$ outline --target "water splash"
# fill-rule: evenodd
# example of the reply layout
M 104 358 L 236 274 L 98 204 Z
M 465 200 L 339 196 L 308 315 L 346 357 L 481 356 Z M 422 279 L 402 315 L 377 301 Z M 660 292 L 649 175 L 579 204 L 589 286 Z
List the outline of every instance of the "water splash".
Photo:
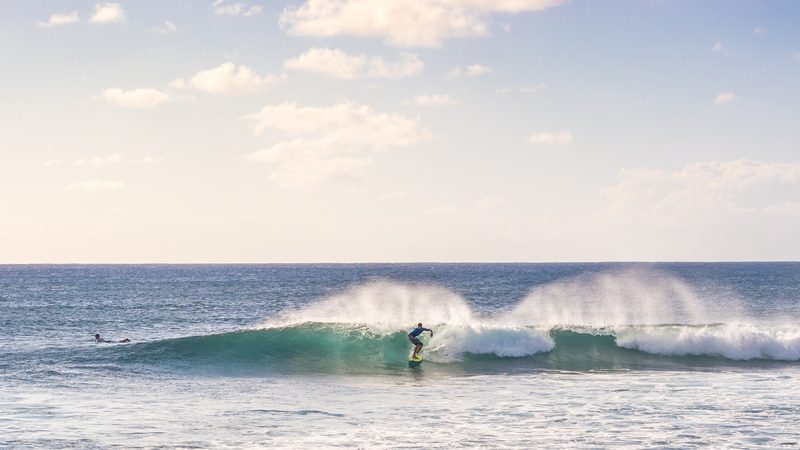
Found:
M 432 325 L 444 324 L 463 325 L 474 323 L 477 319 L 469 305 L 461 296 L 445 288 L 429 285 L 416 285 L 387 281 L 377 281 L 362 285 L 354 286 L 341 293 L 323 299 L 302 309 L 284 313 L 276 320 L 266 323 L 265 327 L 283 326 L 311 322 L 332 323 L 364 324 L 374 329 L 389 332 L 407 328 L 419 322 Z
M 706 302 L 693 287 L 682 280 L 663 273 L 640 270 L 627 270 L 591 275 L 586 275 L 558 281 L 534 288 L 519 304 L 500 319 L 505 323 L 546 326 L 580 326 L 603 327 L 622 325 L 649 325 L 673 323 L 690 324 L 710 323 L 713 315 L 706 306 Z M 725 299 L 728 311 L 739 311 L 735 299 Z M 720 321 L 720 317 L 713 317 L 714 322 Z

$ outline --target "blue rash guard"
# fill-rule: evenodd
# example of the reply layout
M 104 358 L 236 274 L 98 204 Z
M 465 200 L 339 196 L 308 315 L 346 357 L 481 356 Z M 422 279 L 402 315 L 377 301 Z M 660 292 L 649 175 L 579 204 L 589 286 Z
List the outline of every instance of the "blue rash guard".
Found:
M 417 345 L 422 346 L 423 344 L 417 337 L 425 331 L 431 331 L 432 333 L 432 330 L 426 328 L 416 327 L 408 333 L 408 338 L 410 342 L 416 346 Z
M 408 334 L 412 337 L 416 337 L 423 333 L 425 331 L 432 331 L 432 330 L 425 328 L 417 327 L 415 328 Z

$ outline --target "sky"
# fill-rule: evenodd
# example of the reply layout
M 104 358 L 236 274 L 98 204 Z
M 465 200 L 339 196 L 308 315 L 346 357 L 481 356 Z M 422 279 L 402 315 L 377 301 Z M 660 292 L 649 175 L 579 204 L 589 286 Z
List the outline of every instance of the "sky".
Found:
M 800 260 L 800 2 L 755 0 L 270 0 L 79 1 L 5 0 L 0 7 L 0 263 L 195 263 L 683 261 Z

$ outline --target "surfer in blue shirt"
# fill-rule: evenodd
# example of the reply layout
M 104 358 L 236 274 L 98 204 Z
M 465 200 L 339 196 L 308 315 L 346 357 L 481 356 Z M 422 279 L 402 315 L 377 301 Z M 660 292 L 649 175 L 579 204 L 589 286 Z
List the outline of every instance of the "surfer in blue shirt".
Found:
M 421 351 L 423 344 L 418 338 L 419 335 L 426 331 L 430 332 L 431 337 L 433 337 L 433 332 L 431 329 L 423 328 L 422 323 L 418 323 L 417 327 L 411 330 L 408 334 L 408 338 L 411 343 L 415 345 L 414 351 L 412 355 L 412 359 L 416 358 L 419 351 Z

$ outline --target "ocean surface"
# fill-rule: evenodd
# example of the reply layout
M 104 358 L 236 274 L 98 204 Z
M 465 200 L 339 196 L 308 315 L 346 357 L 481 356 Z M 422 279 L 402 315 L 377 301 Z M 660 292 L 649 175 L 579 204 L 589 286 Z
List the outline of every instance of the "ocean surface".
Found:
M 800 447 L 800 263 L 579 263 L 571 264 L 166 265 L 0 266 L 0 448 L 240 448 L 263 447 L 296 448 L 581 448 Z M 435 331 L 432 338 L 425 333 L 424 363 L 410 368 L 407 333 L 418 321 Z M 95 332 L 110 340 L 131 339 L 130 343 L 94 344 Z

